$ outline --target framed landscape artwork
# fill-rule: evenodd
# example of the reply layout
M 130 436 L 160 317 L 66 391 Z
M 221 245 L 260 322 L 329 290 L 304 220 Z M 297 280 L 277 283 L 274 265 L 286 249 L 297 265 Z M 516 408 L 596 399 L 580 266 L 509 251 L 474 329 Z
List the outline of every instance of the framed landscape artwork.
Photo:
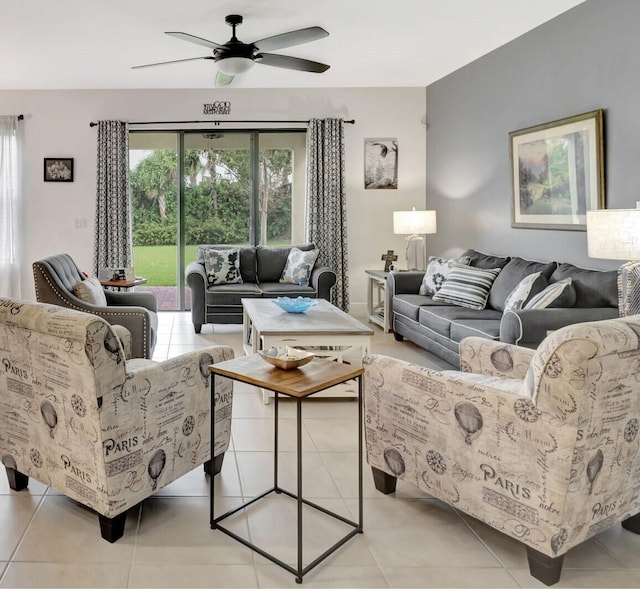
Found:
M 605 198 L 604 173 L 603 110 L 598 110 L 517 131 L 510 133 L 513 186 L 512 211 L 512 227 L 524 228 L 586 230 L 586 210 L 604 208 Z
M 74 158 L 44 158 L 44 181 L 49 182 L 73 182 L 74 164 Z
M 396 138 L 368 138 L 364 140 L 365 144 L 365 189 L 398 189 L 398 142 Z

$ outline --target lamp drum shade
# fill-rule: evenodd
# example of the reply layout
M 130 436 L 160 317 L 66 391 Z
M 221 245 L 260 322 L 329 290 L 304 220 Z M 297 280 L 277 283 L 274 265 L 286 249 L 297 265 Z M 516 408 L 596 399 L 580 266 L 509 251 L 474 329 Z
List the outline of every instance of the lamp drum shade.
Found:
M 640 209 L 601 209 L 597 210 L 587 211 L 587 230 L 588 256 L 595 258 L 618 260 L 640 260 Z
M 436 217 L 436 210 L 424 210 L 416 211 L 415 209 L 410 211 L 393 211 L 393 228 L 394 234 L 433 234 L 437 232 Z

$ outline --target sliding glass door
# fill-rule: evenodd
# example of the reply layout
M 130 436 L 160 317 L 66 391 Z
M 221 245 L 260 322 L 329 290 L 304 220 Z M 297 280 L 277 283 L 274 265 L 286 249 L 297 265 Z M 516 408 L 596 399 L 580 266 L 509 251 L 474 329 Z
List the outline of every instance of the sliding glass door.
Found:
M 190 309 L 189 291 L 184 284 L 184 268 L 196 258 L 197 245 L 203 244 L 247 245 L 251 244 L 282 245 L 302 240 L 303 224 L 306 134 L 299 131 L 186 131 L 182 132 L 131 132 L 130 153 L 133 223 L 134 265 L 136 274 L 148 279 L 147 289 L 155 293 L 161 310 Z

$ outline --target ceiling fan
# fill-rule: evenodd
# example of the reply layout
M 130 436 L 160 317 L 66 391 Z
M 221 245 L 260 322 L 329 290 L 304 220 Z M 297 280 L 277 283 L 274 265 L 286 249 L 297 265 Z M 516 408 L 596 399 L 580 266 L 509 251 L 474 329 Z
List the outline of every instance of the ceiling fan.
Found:
M 225 19 L 226 23 L 232 27 L 232 38 L 222 45 L 215 42 L 183 32 L 167 32 L 165 34 L 193 43 L 207 47 L 213 50 L 213 55 L 146 64 L 132 67 L 135 69 L 203 59 L 213 60 L 218 67 L 215 83 L 217 87 L 229 85 L 233 80 L 235 75 L 241 74 L 249 70 L 255 63 L 259 64 L 301 71 L 316 73 L 321 73 L 329 69 L 329 65 L 296 57 L 262 52 L 276 50 L 305 43 L 323 38 L 329 35 L 327 31 L 317 26 L 300 29 L 272 36 L 250 43 L 242 43 L 236 36 L 236 27 L 243 23 L 243 17 L 239 15 L 228 15 Z

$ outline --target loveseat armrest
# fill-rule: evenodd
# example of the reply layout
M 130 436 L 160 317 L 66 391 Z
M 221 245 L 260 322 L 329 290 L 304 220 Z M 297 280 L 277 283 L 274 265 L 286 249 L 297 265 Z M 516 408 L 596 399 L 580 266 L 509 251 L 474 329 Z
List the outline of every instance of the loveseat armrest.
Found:
M 387 277 L 387 293 L 390 300 L 397 294 L 418 294 L 425 272 L 426 271 L 408 271 L 406 272 L 390 272 Z
M 109 306 L 139 306 L 153 312 L 157 312 L 157 302 L 155 296 L 149 292 L 121 292 L 105 290 L 105 295 Z
M 206 323 L 206 304 L 207 278 L 204 265 L 196 261 L 189 263 L 185 271 L 187 284 L 191 291 L 191 310 L 192 320 L 196 333 L 200 332 L 202 325 Z
M 327 266 L 322 266 L 313 269 L 310 279 L 310 286 L 313 287 L 316 292 L 318 298 L 322 298 L 330 302 L 330 295 L 332 287 L 337 283 L 337 274 Z
M 496 376 L 502 376 L 517 379 L 524 379 L 528 368 L 535 353 L 532 349 L 478 337 L 468 337 L 461 340 L 459 348 L 461 371 Z
M 503 315 L 500 327 L 500 342 L 508 343 L 531 348 L 535 348 L 546 338 L 548 331 L 556 330 L 565 326 L 578 323 L 616 318 L 619 314 L 617 308 L 607 307 L 598 308 L 553 308 L 506 311 Z

